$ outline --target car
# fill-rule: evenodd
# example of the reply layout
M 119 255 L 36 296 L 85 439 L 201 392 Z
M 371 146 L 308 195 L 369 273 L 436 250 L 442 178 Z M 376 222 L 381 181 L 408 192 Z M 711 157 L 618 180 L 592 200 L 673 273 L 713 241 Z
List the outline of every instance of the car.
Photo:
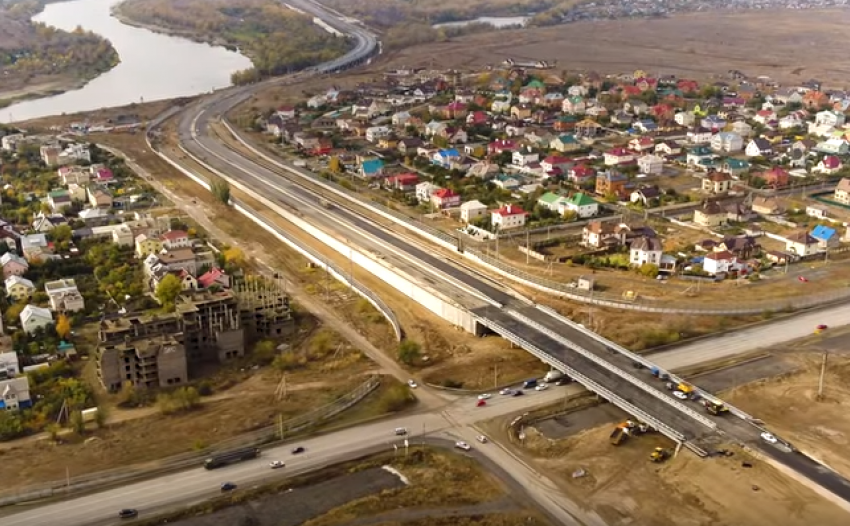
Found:
M 508 388 L 505 388 L 500 391 L 500 395 L 513 395 L 514 391 L 512 389 Z
M 418 387 L 418 385 L 413 379 L 409 379 L 407 382 L 407 384 L 410 388 L 414 389 Z
M 226 482 L 220 485 L 221 492 L 227 492 L 235 490 L 237 487 L 237 485 L 233 483 L 230 482 Z
M 463 441 L 457 441 L 455 445 L 456 448 L 461 449 L 467 451 L 471 450 L 471 446 L 467 443 Z
M 269 465 L 271 469 L 277 469 L 285 467 L 285 463 L 281 461 L 277 460 L 273 460 Z
M 522 389 L 518 389 L 514 391 L 513 390 L 512 396 L 517 397 L 515 396 L 520 396 L 524 395 L 524 391 Z
M 809 280 L 804 276 L 799 276 L 798 279 L 800 282 L 807 283 Z
M 688 397 L 687 394 L 679 390 L 676 390 L 672 392 L 673 396 L 681 400 L 687 400 Z
M 535 387 L 535 391 L 543 391 L 547 389 L 548 388 L 548 384 L 544 383 L 540 383 Z
M 554 385 L 557 386 L 562 386 L 567 385 L 570 383 L 570 379 L 565 377 L 559 379 L 555 381 Z
M 487 443 L 488 441 L 487 437 L 483 435 L 478 435 L 476 438 L 477 441 L 483 444 Z
M 776 437 L 771 433 L 764 431 L 766 432 L 762 432 L 760 436 L 761 436 L 762 440 L 771 444 L 776 444 L 778 441 Z
M 296 455 L 296 454 L 300 454 L 305 452 L 305 448 L 303 446 L 299 446 L 292 449 L 291 454 Z
M 491 394 L 487 393 L 482 394 L 478 395 L 478 399 L 481 400 L 486 400 L 491 398 Z
M 136 518 L 138 515 L 138 511 L 135 509 L 122 509 L 121 511 L 120 509 L 118 516 L 122 519 Z
M 480 399 L 479 399 L 476 404 L 477 407 L 481 407 L 486 405 L 486 400 Z
M 398 436 L 404 436 L 408 434 L 408 432 L 406 428 L 400 427 L 394 430 L 395 435 Z
M 818 334 L 828 329 L 828 326 L 824 324 L 820 324 L 816 326 L 815 333 Z

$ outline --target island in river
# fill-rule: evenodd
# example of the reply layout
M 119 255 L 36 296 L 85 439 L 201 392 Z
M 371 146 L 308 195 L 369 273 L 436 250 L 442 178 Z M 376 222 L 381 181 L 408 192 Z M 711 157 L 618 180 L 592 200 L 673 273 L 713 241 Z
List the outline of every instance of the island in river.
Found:
M 15 101 L 44 97 L 79 88 L 94 78 L 111 69 L 119 63 L 119 56 L 109 41 L 95 34 L 78 28 L 71 33 L 31 21 L 32 17 L 42 11 L 47 0 L 0 0 L 0 107 L 10 106 Z
M 344 36 L 335 34 L 313 23 L 312 16 L 291 9 L 277 0 L 126 0 L 113 8 L 113 15 L 125 23 L 164 33 L 237 49 L 251 59 L 254 68 L 234 73 L 232 79 L 236 84 L 256 81 L 261 78 L 283 74 L 330 60 L 343 54 L 351 46 Z

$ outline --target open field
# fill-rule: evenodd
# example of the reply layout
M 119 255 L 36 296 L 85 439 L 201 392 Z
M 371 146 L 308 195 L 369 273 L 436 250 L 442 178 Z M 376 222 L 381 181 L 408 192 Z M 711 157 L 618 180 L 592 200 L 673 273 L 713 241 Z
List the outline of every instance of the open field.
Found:
M 842 87 L 845 83 L 850 66 L 836 42 L 842 41 L 850 11 L 836 10 L 797 10 L 675 15 L 665 19 L 641 19 L 578 23 L 538 29 L 481 33 L 389 53 L 381 64 L 391 67 L 429 67 L 438 56 L 440 68 L 463 68 L 498 63 L 507 58 L 557 61 L 555 73 L 565 70 L 592 70 L 602 73 L 630 72 L 642 68 L 653 74 L 671 74 L 702 79 L 724 74 L 731 69 L 738 69 L 749 75 L 767 75 L 784 82 L 799 82 L 815 76 L 829 87 Z

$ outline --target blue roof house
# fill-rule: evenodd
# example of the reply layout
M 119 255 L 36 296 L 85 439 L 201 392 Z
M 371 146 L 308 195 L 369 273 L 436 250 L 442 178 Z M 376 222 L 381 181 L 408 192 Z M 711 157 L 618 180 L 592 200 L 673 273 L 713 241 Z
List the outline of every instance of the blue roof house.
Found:
M 817 240 L 819 249 L 836 248 L 840 243 L 840 237 L 836 230 L 833 228 L 821 225 L 818 225 L 811 231 L 810 236 Z
M 459 160 L 462 157 L 457 149 L 451 148 L 453 149 L 442 149 L 432 155 L 432 164 L 443 167 L 447 169 L 451 167 L 452 162 Z
M 369 179 L 380 177 L 383 173 L 384 163 L 381 159 L 364 160 L 360 166 L 360 174 L 362 178 Z

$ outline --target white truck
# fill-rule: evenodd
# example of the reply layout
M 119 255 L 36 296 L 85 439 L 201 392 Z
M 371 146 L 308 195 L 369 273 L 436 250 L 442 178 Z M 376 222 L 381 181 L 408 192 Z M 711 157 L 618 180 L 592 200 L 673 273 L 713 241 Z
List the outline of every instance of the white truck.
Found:
M 560 371 L 553 369 L 546 373 L 544 380 L 546 383 L 558 380 L 564 377 L 564 373 Z

